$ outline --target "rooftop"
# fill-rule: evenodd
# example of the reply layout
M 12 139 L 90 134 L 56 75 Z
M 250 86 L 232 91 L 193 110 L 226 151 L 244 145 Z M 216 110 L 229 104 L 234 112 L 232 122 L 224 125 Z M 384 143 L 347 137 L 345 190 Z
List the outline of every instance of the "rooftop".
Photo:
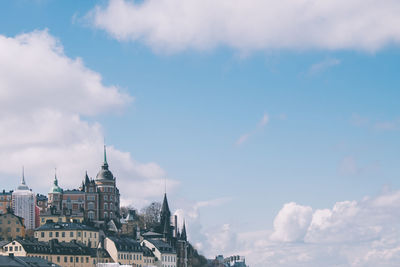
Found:
M 55 222 L 47 222 L 47 223 L 35 229 L 37 231 L 42 231 L 61 230 L 78 230 L 95 231 L 99 231 L 95 228 L 91 227 L 84 224 L 79 223 L 61 222 L 53 223 Z

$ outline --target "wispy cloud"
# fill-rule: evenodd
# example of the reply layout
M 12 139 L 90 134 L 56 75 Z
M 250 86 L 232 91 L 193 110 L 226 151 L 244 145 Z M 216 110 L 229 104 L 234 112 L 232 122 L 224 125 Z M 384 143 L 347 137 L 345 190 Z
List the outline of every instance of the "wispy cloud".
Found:
M 353 113 L 350 119 L 350 123 L 355 126 L 360 127 L 365 127 L 378 131 L 391 131 L 400 129 L 400 119 L 384 120 L 372 120 L 368 118 L 359 115 L 355 113 Z
M 263 128 L 269 123 L 270 119 L 269 115 L 266 113 L 265 112 L 262 118 L 257 125 L 257 126 L 253 131 L 245 133 L 238 138 L 235 144 L 237 145 L 241 145 L 248 140 L 251 136 L 255 134 Z
M 309 75 L 314 75 L 318 73 L 322 72 L 334 66 L 336 66 L 340 64 L 341 62 L 341 60 L 334 58 L 329 58 L 320 62 L 313 64 L 308 71 Z

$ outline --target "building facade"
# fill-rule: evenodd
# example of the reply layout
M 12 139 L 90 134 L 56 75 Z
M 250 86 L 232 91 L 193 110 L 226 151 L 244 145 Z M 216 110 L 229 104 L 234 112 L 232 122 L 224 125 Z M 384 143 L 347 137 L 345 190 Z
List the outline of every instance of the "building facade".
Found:
M 24 238 L 25 236 L 25 232 L 24 219 L 11 213 L 7 213 L 5 214 L 0 214 L 0 238 L 4 240 L 10 240 L 18 238 Z
M 69 242 L 76 241 L 89 247 L 93 248 L 97 248 L 99 243 L 99 230 L 95 228 L 82 224 L 78 223 L 56 223 L 47 221 L 47 223 L 43 225 L 36 229 L 34 235 L 39 241 L 48 242 L 53 239 L 56 239 L 60 242 Z
M 34 193 L 28 187 L 25 182 L 24 172 L 23 171 L 21 183 L 18 187 L 12 194 L 12 207 L 14 214 L 23 218 L 26 230 L 35 229 L 35 217 L 36 197 Z
M 12 208 L 12 192 L 14 191 L 8 191 L 7 193 L 4 189 L 1 193 L 0 191 L 0 214 L 4 214 L 8 212 L 8 210 Z
M 95 222 L 105 222 L 111 220 L 119 221 L 120 215 L 120 195 L 119 190 L 116 186 L 116 179 L 109 169 L 106 152 L 106 148 L 104 145 L 104 161 L 102 166 L 95 179 L 90 179 L 87 172 L 81 186 L 77 189 L 71 190 L 64 190 L 59 186 L 56 174 L 48 196 L 48 210 L 42 214 L 50 215 L 55 215 L 82 216 L 85 220 Z

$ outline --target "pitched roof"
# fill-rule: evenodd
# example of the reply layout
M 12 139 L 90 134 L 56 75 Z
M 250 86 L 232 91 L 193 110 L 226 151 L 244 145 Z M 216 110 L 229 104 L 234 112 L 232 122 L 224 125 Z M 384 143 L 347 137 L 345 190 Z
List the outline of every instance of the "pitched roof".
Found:
M 125 237 L 120 237 L 110 236 L 106 238 L 108 238 L 113 241 L 118 251 L 124 251 L 137 252 L 141 252 L 143 251 L 142 247 L 139 242 L 131 238 Z
M 54 239 L 49 242 L 42 242 L 35 240 L 17 240 L 21 245 L 27 253 L 40 254 L 48 254 L 69 255 L 93 255 L 92 249 L 80 243 L 76 242 L 59 242 Z
M 145 239 L 152 244 L 162 253 L 176 253 L 176 252 L 173 247 L 169 244 L 161 240 L 157 239 Z
M 47 223 L 35 229 L 37 231 L 42 231 L 61 230 L 78 230 L 95 231 L 99 231 L 95 228 L 91 227 L 84 224 L 79 223 L 61 222 L 56 223 L 52 222 L 47 222 Z
M 51 267 L 49 266 L 59 267 L 59 265 L 51 263 L 44 259 L 35 257 L 20 257 L 4 256 L 0 256 L 0 266 L 3 267 L 18 267 L 22 266 L 43 267 Z

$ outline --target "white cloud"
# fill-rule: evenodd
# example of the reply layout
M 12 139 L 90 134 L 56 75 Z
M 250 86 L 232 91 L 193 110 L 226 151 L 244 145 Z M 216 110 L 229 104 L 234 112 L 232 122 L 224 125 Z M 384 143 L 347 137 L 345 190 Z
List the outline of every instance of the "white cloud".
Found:
M 221 46 L 228 46 L 243 52 L 271 49 L 325 49 L 329 50 L 340 49 L 352 49 L 374 51 L 392 43 L 398 44 L 400 40 L 400 30 L 398 26 L 400 22 L 400 3 L 396 0 L 381 1 L 377 0 L 328 0 L 324 1 L 310 0 L 291 1 L 287 0 L 276 1 L 270 0 L 206 0 L 202 1 L 190 0 L 147 0 L 143 1 L 111 0 L 104 6 L 98 6 L 88 14 L 89 19 L 94 26 L 106 31 L 117 40 L 124 41 L 140 41 L 157 50 L 173 52 L 189 49 L 203 50 Z
M 284 205 L 276 217 L 274 221 L 274 231 L 271 236 L 271 239 L 276 241 L 289 242 L 299 241 L 303 239 L 306 233 L 307 229 L 310 224 L 312 216 L 312 208 L 299 205 L 293 202 Z
M 54 168 L 57 167 L 61 186 L 68 188 L 75 188 L 79 186 L 87 169 L 90 176 L 94 177 L 99 169 L 102 162 L 103 131 L 100 124 L 86 121 L 81 117 L 95 115 L 103 112 L 119 110 L 132 101 L 132 97 L 113 85 L 107 86 L 103 84 L 101 75 L 85 66 L 81 59 L 72 59 L 66 56 L 59 41 L 45 30 L 32 32 L 12 37 L 0 36 L 0 130 L 0 178 L 5 189 L 13 189 L 18 185 L 19 179 L 8 179 L 12 177 L 19 177 L 21 166 L 25 164 L 27 184 L 36 191 L 46 193 L 50 187 L 54 176 Z M 108 151 L 110 168 L 117 177 L 117 182 L 122 194 L 124 203 L 135 201 L 134 204 L 143 204 L 147 198 L 158 197 L 162 194 L 162 187 L 165 171 L 155 163 L 141 163 L 134 160 L 130 154 L 109 146 Z M 169 181 L 171 187 L 176 186 L 177 181 Z
M 241 145 L 248 140 L 251 136 L 255 134 L 263 128 L 268 124 L 270 119 L 268 114 L 265 113 L 262 118 L 259 122 L 256 129 L 250 132 L 244 134 L 239 137 L 235 143 L 237 146 Z
M 309 74 L 312 75 L 322 72 L 332 67 L 340 64 L 342 62 L 338 59 L 334 58 L 329 58 L 317 63 L 316 63 L 311 66 L 309 70 Z
M 400 214 L 400 191 L 382 193 L 375 197 L 366 197 L 360 201 L 343 201 L 335 203 L 331 209 L 313 209 L 308 206 L 303 206 L 292 202 L 284 205 L 274 220 L 274 229 L 251 232 L 242 232 L 229 225 L 225 225 L 215 231 L 215 235 L 210 235 L 207 243 L 203 245 L 205 254 L 210 255 L 220 250 L 211 244 L 215 242 L 218 247 L 224 248 L 224 255 L 244 255 L 251 266 L 286 266 L 290 267 L 303 266 L 328 266 L 381 267 L 398 266 L 400 261 L 400 224 L 398 223 Z

